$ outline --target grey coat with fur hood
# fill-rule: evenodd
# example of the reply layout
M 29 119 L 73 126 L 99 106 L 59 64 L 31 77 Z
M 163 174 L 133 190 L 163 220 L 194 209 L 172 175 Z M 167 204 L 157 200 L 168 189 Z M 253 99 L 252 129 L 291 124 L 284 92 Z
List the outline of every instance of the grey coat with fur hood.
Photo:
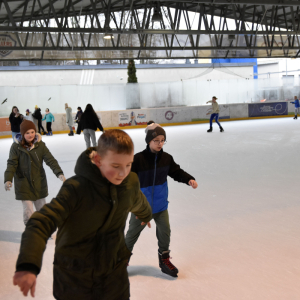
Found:
M 72 114 L 72 109 L 71 107 L 67 107 L 66 110 L 66 122 L 68 126 L 72 126 L 74 124 Z
M 43 161 L 49 166 L 57 177 L 63 173 L 57 161 L 52 155 L 42 140 L 41 135 L 37 133 L 33 145 L 30 150 L 23 148 L 20 144 L 22 137 L 19 133 L 15 138 L 15 143 L 12 144 L 10 151 L 9 158 L 7 162 L 7 168 L 4 174 L 4 183 L 8 181 L 14 181 L 14 185 L 16 197 L 16 200 L 29 200 L 34 201 L 48 196 L 48 189 L 46 175 L 43 165 Z

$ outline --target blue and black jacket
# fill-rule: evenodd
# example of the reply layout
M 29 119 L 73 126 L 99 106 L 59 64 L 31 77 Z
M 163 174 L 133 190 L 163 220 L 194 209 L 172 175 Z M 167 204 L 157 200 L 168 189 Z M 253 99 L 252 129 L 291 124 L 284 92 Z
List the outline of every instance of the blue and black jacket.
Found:
M 299 108 L 300 107 L 299 103 L 299 99 L 295 99 L 295 101 L 294 102 L 290 102 L 295 105 L 295 108 Z
M 168 191 L 167 176 L 171 177 L 176 181 L 188 184 L 189 180 L 194 180 L 196 179 L 181 169 L 179 165 L 175 163 L 173 157 L 161 149 L 158 153 L 152 153 L 148 144 L 147 147 L 144 151 L 135 154 L 131 171 L 137 173 L 140 181 L 140 186 L 142 191 L 146 197 L 152 208 L 152 214 L 166 210 L 168 207 Z

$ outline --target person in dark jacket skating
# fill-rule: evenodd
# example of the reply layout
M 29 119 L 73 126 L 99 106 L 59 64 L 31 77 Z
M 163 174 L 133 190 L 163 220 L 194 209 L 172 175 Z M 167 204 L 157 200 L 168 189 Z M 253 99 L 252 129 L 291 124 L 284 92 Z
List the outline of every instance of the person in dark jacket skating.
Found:
M 156 224 L 157 231 L 156 232 L 159 247 L 158 251 L 159 265 L 162 271 L 170 276 L 177 277 L 178 270 L 170 261 L 169 249 L 170 241 L 170 229 L 168 209 L 168 190 L 167 177 L 169 176 L 175 180 L 191 186 L 195 189 L 198 185 L 194 177 L 182 170 L 178 164 L 176 164 L 173 158 L 170 154 L 163 152 L 163 146 L 166 142 L 166 134 L 164 129 L 157 123 L 153 123 L 146 127 L 146 140 L 147 146 L 144 151 L 135 154 L 132 166 L 132 172 L 137 173 L 140 181 L 141 188 L 152 208 L 153 218 Z M 131 252 L 141 232 L 146 227 L 141 225 L 132 212 L 129 224 L 129 228 L 127 232 L 125 242 Z M 150 222 L 147 226 L 150 227 Z
M 36 104 L 35 109 L 35 110 L 33 114 L 32 115 L 36 120 L 37 118 L 38 126 L 38 133 L 42 134 L 41 133 L 41 129 L 42 129 L 42 133 L 45 134 L 46 134 L 44 129 L 42 125 L 42 117 L 43 119 L 41 112 L 41 110 Z
M 107 130 L 100 138 L 98 142 L 98 148 L 89 148 L 80 155 L 76 163 L 75 170 L 76 175 L 65 181 L 57 196 L 39 211 L 34 213 L 30 219 L 22 236 L 20 251 L 16 265 L 16 272 L 13 279 L 14 285 L 18 285 L 25 296 L 30 292 L 34 296 L 37 275 L 41 269 L 43 253 L 49 236 L 58 228 L 54 258 L 53 279 L 53 294 L 55 299 L 64 300 L 129 300 L 130 295 L 127 268 L 127 261 L 131 254 L 125 245 L 124 232 L 127 216 L 130 211 L 139 217 L 140 226 L 151 220 L 151 208 L 146 198 L 141 191 L 137 175 L 130 171 L 134 153 L 134 148 L 131 138 L 122 130 Z
M 77 111 L 75 118 L 75 122 L 77 123 L 77 127 L 76 134 L 81 134 L 81 129 L 80 131 L 79 123 L 81 119 L 81 115 L 82 117 L 83 112 L 80 106 L 79 108 L 78 106 Z
M 82 114 L 83 114 L 83 112 L 80 106 L 79 108 L 78 106 L 77 111 L 75 118 L 75 122 L 78 123 L 80 122 Z
M 82 129 L 83 130 L 85 142 L 86 142 L 86 147 L 89 148 L 90 146 L 90 138 L 92 141 L 92 143 L 95 148 L 96 146 L 96 138 L 95 131 L 96 131 L 98 127 L 100 131 L 104 132 L 104 130 L 100 122 L 98 117 L 91 104 L 87 104 L 86 108 L 83 114 L 82 113 L 81 119 L 78 125 L 79 129 L 78 128 L 79 133 Z
M 297 96 L 294 96 L 294 102 L 290 102 L 295 105 L 295 115 L 293 119 L 296 119 L 297 121 L 297 116 L 299 112 L 299 106 L 300 108 L 299 100 Z
M 20 124 L 22 123 L 23 119 L 23 115 L 19 113 L 19 109 L 15 106 L 13 106 L 12 111 L 9 117 L 9 122 L 10 120 L 12 134 L 13 142 L 15 137 L 18 133 L 20 133 Z
M 25 119 L 20 126 L 20 134 L 15 135 L 15 142 L 11 147 L 7 164 L 7 168 L 4 174 L 5 191 L 9 191 L 12 186 L 13 179 L 14 179 L 15 193 L 15 198 L 22 201 L 23 209 L 23 219 L 25 226 L 33 213 L 33 204 L 37 210 L 40 210 L 42 206 L 46 203 L 45 199 L 48 195 L 48 189 L 46 175 L 43 165 L 43 161 L 51 168 L 53 172 L 60 180 L 64 181 L 65 179 L 63 172 L 55 158 L 52 155 L 42 140 L 41 135 L 36 133 L 36 128 L 33 122 Z

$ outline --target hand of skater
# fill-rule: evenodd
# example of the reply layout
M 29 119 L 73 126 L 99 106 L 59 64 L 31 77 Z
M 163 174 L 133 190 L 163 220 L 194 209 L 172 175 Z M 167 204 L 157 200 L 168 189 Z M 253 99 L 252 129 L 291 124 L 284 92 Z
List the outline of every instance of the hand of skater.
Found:
M 28 296 L 27 295 L 30 289 L 31 296 L 34 297 L 35 295 L 36 279 L 36 275 L 30 272 L 26 271 L 19 271 L 18 273 L 17 271 L 13 277 L 13 283 L 14 285 L 18 285 L 20 288 L 20 289 L 24 296 Z
M 59 177 L 58 178 L 62 181 L 64 182 L 66 179 L 64 175 L 59 175 Z
M 10 191 L 10 189 L 12 186 L 12 182 L 8 181 L 6 182 L 5 183 L 5 189 L 6 191 Z
M 149 222 L 147 222 L 147 226 L 150 228 L 151 228 L 151 223 Z M 146 224 L 144 221 L 143 223 L 142 221 L 141 226 L 144 226 Z M 136 218 L 137 219 L 138 219 L 137 215 Z
M 196 189 L 198 186 L 197 182 L 194 180 L 190 180 L 189 183 L 190 187 L 191 185 L 193 189 Z

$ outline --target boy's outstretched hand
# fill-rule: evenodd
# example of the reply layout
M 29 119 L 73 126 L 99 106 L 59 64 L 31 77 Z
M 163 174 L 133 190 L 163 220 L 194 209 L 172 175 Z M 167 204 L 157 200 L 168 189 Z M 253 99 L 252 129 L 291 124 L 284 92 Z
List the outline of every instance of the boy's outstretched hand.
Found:
M 197 182 L 194 180 L 190 180 L 189 183 L 190 187 L 191 185 L 193 189 L 196 189 L 198 186 Z
M 18 285 L 20 288 L 20 289 L 24 296 L 28 296 L 27 295 L 30 289 L 31 295 L 33 298 L 35 295 L 36 279 L 36 275 L 30 272 L 26 271 L 19 271 L 18 273 L 17 271 L 13 277 L 13 283 L 14 285 Z
M 150 228 L 151 228 L 151 223 L 149 222 L 147 222 L 147 226 Z M 144 221 L 143 223 L 142 221 L 141 226 L 144 226 L 146 224 Z M 137 219 L 138 219 L 137 215 L 136 218 Z

